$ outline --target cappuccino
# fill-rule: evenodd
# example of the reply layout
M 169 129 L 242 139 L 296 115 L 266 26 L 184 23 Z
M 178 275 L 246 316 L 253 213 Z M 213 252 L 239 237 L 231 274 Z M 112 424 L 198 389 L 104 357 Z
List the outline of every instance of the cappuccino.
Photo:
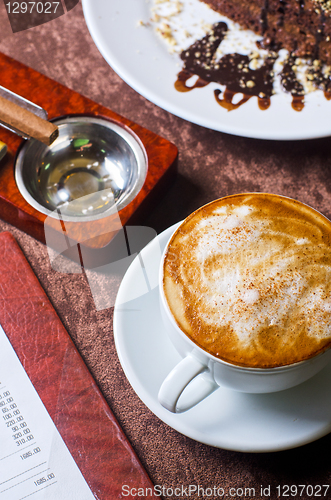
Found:
M 170 310 L 180 329 L 196 344 L 219 359 L 235 365 L 259 368 L 269 368 L 287 365 L 310 358 L 327 349 L 331 343 L 331 222 L 313 209 L 297 201 L 271 194 L 256 193 L 230 196 L 213 202 L 201 208 L 188 217 L 176 231 L 168 244 L 163 266 L 163 290 Z

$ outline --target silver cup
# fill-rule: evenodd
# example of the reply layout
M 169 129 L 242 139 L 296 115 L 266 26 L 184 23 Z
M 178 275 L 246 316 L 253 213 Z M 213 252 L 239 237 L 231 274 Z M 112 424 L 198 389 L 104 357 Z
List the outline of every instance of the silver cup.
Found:
M 143 186 L 147 173 L 147 155 L 138 137 L 128 128 L 106 119 L 89 116 L 70 116 L 54 120 L 59 129 L 59 137 L 49 147 L 33 138 L 25 142 L 17 156 L 15 166 L 15 178 L 19 191 L 28 203 L 41 213 L 68 221 L 85 221 L 98 219 L 120 210 L 131 202 Z

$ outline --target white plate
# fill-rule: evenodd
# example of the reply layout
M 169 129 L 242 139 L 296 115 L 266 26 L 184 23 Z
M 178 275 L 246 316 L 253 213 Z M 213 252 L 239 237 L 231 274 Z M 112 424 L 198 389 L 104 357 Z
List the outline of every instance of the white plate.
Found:
M 271 97 L 271 107 L 263 112 L 258 108 L 257 99 L 253 98 L 236 110 L 228 112 L 216 103 L 213 93 L 213 84 L 185 93 L 177 92 L 173 86 L 180 68 L 178 56 L 170 54 L 164 42 L 155 32 L 152 26 L 137 26 L 139 20 L 146 22 L 151 18 L 151 0 L 81 0 L 87 25 L 93 39 L 102 55 L 119 76 L 140 94 L 162 108 L 189 121 L 212 129 L 241 136 L 264 139 L 287 140 L 316 138 L 330 135 L 331 131 L 330 113 L 331 109 L 331 101 L 327 101 L 321 91 L 312 93 L 307 97 L 304 109 L 300 112 L 294 111 L 291 106 L 291 96 L 283 93 Z M 193 0 L 180 0 L 189 6 Z M 201 3 L 201 9 L 214 13 Z
M 295 388 L 277 393 L 260 395 L 239 393 L 221 387 L 192 409 L 180 414 L 172 414 L 161 406 L 157 399 L 158 391 L 165 377 L 181 358 L 169 340 L 163 326 L 159 310 L 158 287 L 150 284 L 155 282 L 153 275 L 158 277 L 158 269 L 162 252 L 176 226 L 168 229 L 151 242 L 133 262 L 127 272 L 120 286 L 114 312 L 114 337 L 119 358 L 124 371 L 135 392 L 151 411 L 164 422 L 181 433 L 202 443 L 226 449 L 244 452 L 268 452 L 289 449 L 311 442 L 331 432 L 331 364 L 307 382 Z M 128 301 L 133 295 L 137 298 Z

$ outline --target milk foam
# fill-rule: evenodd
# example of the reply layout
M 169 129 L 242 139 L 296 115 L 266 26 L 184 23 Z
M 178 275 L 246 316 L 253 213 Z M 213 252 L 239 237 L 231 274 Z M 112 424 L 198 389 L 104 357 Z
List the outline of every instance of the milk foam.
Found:
M 212 255 L 218 255 L 228 253 L 233 253 L 246 246 L 247 241 L 258 241 L 260 234 L 260 230 L 252 224 L 247 224 L 244 218 L 234 214 L 223 216 L 213 216 L 200 222 L 197 227 L 200 237 L 198 242 L 197 257 L 202 263 Z
M 320 243 L 316 245 L 316 236 L 302 235 L 301 228 L 289 232 L 288 225 L 279 224 L 279 218 L 262 217 L 260 212 L 248 203 L 237 206 L 228 205 L 217 208 L 196 222 L 192 230 L 178 239 L 182 250 L 176 265 L 176 280 L 181 283 L 184 298 L 189 306 L 194 308 L 194 318 L 199 318 L 199 340 L 205 328 L 206 344 L 223 343 L 218 337 L 220 330 L 231 332 L 231 341 L 239 348 L 261 348 L 260 335 L 272 327 L 275 336 L 281 336 L 280 344 L 288 346 L 294 344 L 303 334 L 317 341 L 331 337 L 331 248 Z M 316 277 L 323 277 L 323 286 Z
M 192 252 L 193 259 L 200 264 L 200 281 L 204 289 L 208 290 L 208 300 L 205 304 L 207 311 L 201 315 L 207 323 L 217 327 L 220 321 L 224 324 L 230 325 L 241 341 L 250 342 L 256 341 L 257 333 L 267 324 L 286 324 L 289 310 L 295 307 L 314 312 L 316 324 L 310 325 L 309 335 L 320 337 L 330 333 L 320 328 L 320 311 L 326 312 L 331 299 L 330 295 L 324 298 L 319 292 L 317 285 L 311 289 L 309 296 L 312 306 L 309 301 L 303 299 L 303 294 L 306 288 L 311 271 L 301 264 L 300 271 L 288 274 L 287 270 L 296 267 L 297 259 L 301 254 L 293 248 L 293 244 L 302 245 L 310 241 L 306 238 L 294 239 L 268 228 L 265 221 L 246 217 L 254 214 L 254 208 L 243 205 L 231 212 L 228 206 L 226 216 L 212 216 L 197 225 L 197 249 Z M 213 272 L 208 260 L 218 258 L 220 262 L 225 253 L 231 263 L 231 270 L 217 266 Z M 266 238 L 268 242 L 269 251 L 263 252 Z M 331 311 L 328 325 L 331 320 Z

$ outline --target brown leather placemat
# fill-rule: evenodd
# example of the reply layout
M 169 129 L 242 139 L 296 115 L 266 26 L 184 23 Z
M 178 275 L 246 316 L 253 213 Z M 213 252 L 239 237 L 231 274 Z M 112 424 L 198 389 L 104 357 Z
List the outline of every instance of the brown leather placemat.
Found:
M 153 485 L 150 480 L 106 402 L 35 275 L 11 233 L 3 231 L 0 235 L 0 322 L 22 364 L 94 495 L 99 500 L 108 500 L 114 498 L 122 498 L 122 485 L 128 485 L 127 492 L 131 488 L 153 489 Z M 126 498 L 136 498 L 136 495 L 126 496 Z

